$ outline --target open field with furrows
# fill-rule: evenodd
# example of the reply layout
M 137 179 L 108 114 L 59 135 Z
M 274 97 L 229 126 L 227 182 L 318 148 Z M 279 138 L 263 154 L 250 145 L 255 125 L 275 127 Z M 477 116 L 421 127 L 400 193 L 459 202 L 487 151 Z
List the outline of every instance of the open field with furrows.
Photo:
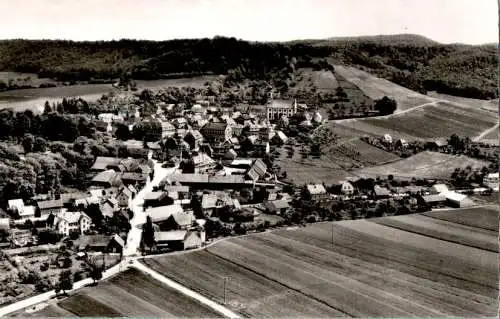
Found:
M 490 208 L 469 208 L 457 210 L 447 210 L 425 213 L 423 215 L 433 218 L 450 222 L 457 224 L 466 225 L 480 229 L 496 232 L 498 232 L 499 224 L 498 214 L 499 210 L 493 206 L 488 207 Z M 491 195 L 492 197 L 499 194 L 497 193 Z
M 389 96 L 395 99 L 398 104 L 398 108 L 396 112 L 406 110 L 413 107 L 434 101 L 435 99 L 413 91 L 381 78 L 376 77 L 368 73 L 353 67 L 338 65 L 334 65 L 335 73 L 340 75 L 350 82 L 354 84 L 362 90 L 369 97 L 374 100 L 380 99 L 384 96 Z
M 382 135 L 387 133 L 397 137 L 407 138 L 406 140 L 448 137 L 454 133 L 463 136 L 475 137 L 495 125 L 498 120 L 498 116 L 492 113 L 480 109 L 476 109 L 446 102 L 437 102 L 436 105 L 432 104 L 417 108 L 403 113 L 381 118 L 373 118 L 342 120 L 337 122 L 336 124 L 373 134 Z
M 462 155 L 453 155 L 427 151 L 424 151 L 413 156 L 383 165 L 363 168 L 353 172 L 359 176 L 372 177 L 374 178 L 378 176 L 384 177 L 390 174 L 402 178 L 436 178 L 449 179 L 455 168 L 465 168 L 470 165 L 474 169 L 479 169 L 484 166 L 488 166 L 488 162 L 475 159 Z
M 399 160 L 400 158 L 396 155 L 371 145 L 361 140 L 356 138 L 341 144 L 333 145 L 327 145 L 321 149 L 326 157 L 345 168 L 360 167 L 367 165 L 378 165 Z
M 331 71 L 327 71 L 323 70 L 319 71 L 315 71 L 311 68 L 301 68 L 298 69 L 294 79 L 294 84 L 291 88 L 292 93 L 293 92 L 298 90 L 311 89 L 314 87 L 320 92 L 328 91 L 332 91 L 336 89 L 339 85 L 334 75 Z
M 320 304 L 325 311 L 331 310 L 327 317 L 343 316 L 364 317 L 369 316 L 434 317 L 457 316 L 469 317 L 494 316 L 497 310 L 498 284 L 497 280 L 498 254 L 492 244 L 497 239 L 498 221 L 491 224 L 495 231 L 482 230 L 476 231 L 473 225 L 464 225 L 418 215 L 316 224 L 293 230 L 284 229 L 225 240 L 220 242 L 204 251 L 172 257 L 161 257 L 145 261 L 149 266 L 169 277 L 215 299 L 220 300 L 223 278 L 230 277 L 227 297 L 231 308 L 244 314 L 253 315 L 256 310 L 260 316 L 275 316 L 277 308 L 286 307 L 298 308 L 297 316 L 315 317 L 322 314 L 310 312 L 306 297 Z M 474 214 L 478 217 L 491 214 L 487 209 L 476 208 Z M 292 290 L 295 298 L 290 304 L 283 301 Z M 455 210 L 455 214 L 460 215 L 463 210 Z
M 469 98 L 455 96 L 433 92 L 428 92 L 428 96 L 447 101 L 479 109 L 483 109 L 489 111 L 497 113 L 498 111 L 498 107 L 499 103 L 498 99 L 492 100 L 485 100 Z
M 155 317 L 163 318 L 184 317 L 221 317 L 218 313 L 190 298 L 168 287 L 149 276 L 135 269 L 130 269 L 92 287 L 86 287 L 59 302 L 57 305 L 52 305 L 46 311 L 50 315 L 57 315 L 60 311 L 64 316 L 69 312 L 71 316 L 86 317 Z M 36 313 L 24 313 L 20 316 L 36 316 Z

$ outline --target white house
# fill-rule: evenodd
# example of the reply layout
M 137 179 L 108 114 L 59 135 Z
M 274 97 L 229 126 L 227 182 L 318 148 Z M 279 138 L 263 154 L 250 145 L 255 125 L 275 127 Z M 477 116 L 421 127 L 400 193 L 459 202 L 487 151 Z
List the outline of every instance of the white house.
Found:
M 71 233 L 76 232 L 81 234 L 90 229 L 91 222 L 91 218 L 83 212 L 74 212 L 64 211 L 55 216 L 52 228 L 56 230 L 60 234 L 67 236 Z
M 499 174 L 498 172 L 496 173 L 492 173 L 485 176 L 483 180 L 483 184 L 488 187 L 494 190 L 495 191 L 499 191 Z
M 383 138 L 384 142 L 389 143 L 387 144 L 392 144 L 393 140 L 391 135 L 387 134 L 385 134 Z
M 343 181 L 339 184 L 341 184 L 341 190 L 342 194 L 348 195 L 352 195 L 354 192 L 354 186 L 348 181 Z

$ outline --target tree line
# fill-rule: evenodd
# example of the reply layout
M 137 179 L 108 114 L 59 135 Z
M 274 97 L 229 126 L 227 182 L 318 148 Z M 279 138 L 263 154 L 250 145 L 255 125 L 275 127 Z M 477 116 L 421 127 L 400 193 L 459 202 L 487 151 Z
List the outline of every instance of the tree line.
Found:
M 371 41 L 361 38 L 356 41 L 299 41 L 288 43 L 257 43 L 244 41 L 233 38 L 216 37 L 211 39 L 186 39 L 163 41 L 122 40 L 118 41 L 78 42 L 55 40 L 10 40 L 0 41 L 0 70 L 36 73 L 40 76 L 62 81 L 90 81 L 98 79 L 119 79 L 125 72 L 135 79 L 152 79 L 191 76 L 205 74 L 225 74 L 235 81 L 260 79 L 274 80 L 279 87 L 296 68 L 309 67 L 329 68 L 317 60 L 327 58 L 330 63 L 355 65 L 401 85 L 420 92 L 433 91 L 477 98 L 493 98 L 497 96 L 496 79 L 498 75 L 495 46 L 444 45 L 431 42 Z

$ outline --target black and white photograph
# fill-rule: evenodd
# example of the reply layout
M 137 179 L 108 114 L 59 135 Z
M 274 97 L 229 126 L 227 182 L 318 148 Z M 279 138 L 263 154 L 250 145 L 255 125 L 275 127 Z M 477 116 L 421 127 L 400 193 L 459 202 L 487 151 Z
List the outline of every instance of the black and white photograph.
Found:
M 0 0 L 0 317 L 34 318 L 119 317 L 143 318 L 497 318 L 499 311 L 499 1 L 491 0 Z

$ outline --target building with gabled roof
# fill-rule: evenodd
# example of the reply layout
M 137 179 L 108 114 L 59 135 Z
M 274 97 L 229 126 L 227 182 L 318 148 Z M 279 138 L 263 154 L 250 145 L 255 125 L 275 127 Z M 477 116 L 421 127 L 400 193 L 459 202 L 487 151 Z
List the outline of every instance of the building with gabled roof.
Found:
M 200 132 L 206 140 L 213 142 L 217 141 L 221 142 L 223 141 L 230 140 L 232 136 L 232 129 L 230 125 L 226 123 L 222 122 L 209 122 L 203 126 L 200 130 Z
M 159 250 L 165 249 L 172 250 L 183 250 L 202 247 L 204 240 L 204 231 L 201 235 L 200 232 L 183 230 L 176 230 L 172 231 L 165 231 L 155 232 L 155 248 Z
M 37 204 L 41 216 L 52 214 L 56 215 L 62 212 L 63 206 L 64 206 L 62 200 L 58 199 L 56 200 L 38 201 Z
M 73 212 L 64 210 L 55 216 L 53 224 L 52 223 L 51 228 L 55 229 L 59 234 L 67 236 L 71 233 L 76 232 L 82 234 L 90 229 L 92 221 L 90 217 L 83 212 Z

